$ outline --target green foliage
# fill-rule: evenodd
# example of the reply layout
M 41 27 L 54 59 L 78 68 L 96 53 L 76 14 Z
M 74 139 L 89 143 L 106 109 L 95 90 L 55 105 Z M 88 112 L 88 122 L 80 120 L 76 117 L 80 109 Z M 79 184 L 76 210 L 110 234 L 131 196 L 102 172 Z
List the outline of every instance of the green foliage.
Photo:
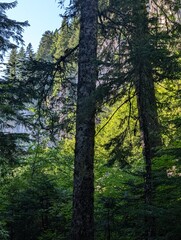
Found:
M 18 44 L 23 42 L 22 36 L 23 28 L 29 25 L 27 21 L 25 22 L 19 22 L 15 20 L 9 19 L 6 15 L 6 11 L 9 9 L 16 7 L 17 3 L 17 1 L 13 1 L 15 2 L 7 3 L 1 2 L 0 5 L 0 16 L 1 20 L 0 27 L 0 58 L 2 61 L 4 53 L 9 49 L 11 49 L 15 47 L 16 46 L 15 43 L 17 43 Z M 14 44 L 12 41 L 13 39 L 15 42 Z
M 53 61 L 52 54 L 53 56 L 53 52 L 52 48 L 54 36 L 57 33 L 54 33 L 50 31 L 46 31 L 42 36 L 36 55 L 36 57 L 39 61 L 39 59 L 43 59 L 44 61 L 48 61 L 52 62 Z
M 13 49 L 10 54 L 6 69 L 5 70 L 5 75 L 1 78 L 0 85 L 1 96 L 0 97 L 0 104 L 1 108 L 0 113 L 0 146 L 1 158 L 1 174 L 5 175 L 3 174 L 7 171 L 4 169 L 12 168 L 18 163 L 17 159 L 25 152 L 24 148 L 28 139 L 28 133 L 24 130 L 27 125 L 29 116 L 24 115 L 24 112 L 27 108 L 27 101 L 30 101 L 25 94 L 24 87 L 23 89 L 23 84 L 20 72 L 20 61 L 18 53 L 16 49 Z M 19 125 L 19 130 L 17 129 Z
M 4 181 L 4 185 L 0 193 L 3 200 L 3 204 L 1 204 L 1 215 L 0 222 L 3 221 L 3 225 L 2 232 L 8 234 L 16 240 L 25 239 L 25 240 L 54 239 L 68 239 L 70 226 L 72 185 L 71 178 L 72 173 L 71 171 L 70 164 L 66 163 L 68 160 L 68 154 L 64 155 L 65 148 L 62 152 L 60 150 L 36 149 L 31 152 L 31 158 L 26 159 L 21 167 L 13 170 L 13 177 L 9 177 Z M 72 161 L 69 156 L 69 160 L 72 165 Z
M 0 83 L 0 90 L 1 94 L 0 101 L 0 151 L 1 155 L 0 160 L 0 174 L 2 177 L 6 173 L 6 169 L 11 168 L 15 166 L 17 162 L 17 156 L 21 154 L 23 150 L 20 146 L 25 138 L 27 134 L 17 133 L 13 134 L 13 130 L 16 124 L 22 122 L 22 117 L 20 113 L 24 108 L 24 102 L 20 96 L 20 91 L 22 91 L 22 87 L 20 90 L 20 82 L 16 81 L 17 73 L 17 55 L 16 44 L 23 43 L 22 34 L 23 28 L 29 25 L 28 22 L 19 22 L 15 20 L 9 19 L 6 15 L 6 11 L 17 6 L 17 2 L 15 1 L 11 3 L 0 3 L 0 59 L 3 60 L 4 54 L 10 49 L 12 49 L 6 71 L 5 76 L 1 76 Z
M 96 93 L 97 105 L 95 156 L 95 228 L 96 240 L 142 240 L 148 226 L 145 223 L 145 216 L 154 216 L 156 223 L 157 240 L 180 240 L 181 198 L 181 170 L 180 166 L 181 146 L 180 57 L 178 47 L 179 24 L 170 23 L 169 19 L 175 20 L 172 13 L 168 13 L 168 27 L 161 29 L 158 25 L 158 16 L 148 17 L 143 10 L 145 1 L 121 1 L 100 1 L 99 32 L 98 36 L 100 48 L 98 65 L 100 74 Z M 19 51 L 16 47 L 11 51 L 4 78 L 0 80 L 0 171 L 1 175 L 0 204 L 0 240 L 68 240 L 70 236 L 72 211 L 72 191 L 74 148 L 74 115 L 76 99 L 77 59 L 77 50 L 61 61 L 62 57 L 67 55 L 78 43 L 79 25 L 77 17 L 70 21 L 65 18 L 59 31 L 53 33 L 48 31 L 43 34 L 37 53 L 34 53 L 31 44 L 26 49 L 22 47 Z M 152 207 L 144 203 L 144 180 L 145 166 L 141 152 L 140 131 L 138 124 L 138 113 L 134 87 L 140 62 L 144 63 L 146 74 L 150 74 L 154 78 L 163 145 L 158 151 L 153 161 L 152 171 L 154 190 L 154 199 Z M 5 44 L 0 48 L 1 58 L 6 50 L 15 46 L 10 41 L 11 37 L 20 42 L 22 29 L 27 23 L 20 23 L 8 20 L 4 12 L 16 4 L 10 4 L 0 3 L 0 13 L 6 24 L 2 29 L 0 37 Z M 14 123 L 26 126 L 31 126 L 31 136 L 35 141 L 25 145 L 26 134 L 12 132 L 14 128 Z M 146 21 L 150 27 L 144 39 L 140 37 Z M 26 117 L 21 113 L 26 110 L 30 114 Z M 51 133 L 52 139 L 47 138 L 47 132 Z M 174 5 L 175 12 L 178 7 Z

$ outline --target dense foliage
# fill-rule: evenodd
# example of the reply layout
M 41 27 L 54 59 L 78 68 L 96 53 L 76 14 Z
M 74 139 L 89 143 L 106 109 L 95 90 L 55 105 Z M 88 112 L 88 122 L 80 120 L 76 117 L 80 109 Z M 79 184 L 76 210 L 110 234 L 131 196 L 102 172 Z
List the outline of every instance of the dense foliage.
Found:
M 180 36 L 179 9 L 179 1 L 149 1 L 153 4 L 148 8 L 147 1 L 141 0 L 115 1 L 99 1 L 98 54 L 97 67 L 99 73 L 94 97 L 96 101 L 95 164 L 94 174 L 95 178 L 95 208 L 94 212 L 95 224 L 95 240 L 181 240 L 181 208 L 181 105 L 180 44 L 178 40 Z M 70 240 L 71 227 L 75 133 L 75 113 L 77 84 L 79 20 L 80 10 L 79 1 L 73 1 L 66 12 L 60 29 L 54 32 L 46 31 L 43 35 L 36 54 L 30 44 L 25 48 L 16 46 L 9 40 L 14 39 L 17 43 L 22 41 L 22 28 L 28 24 L 7 19 L 5 12 L 10 8 L 15 7 L 16 3 L 6 4 L 0 2 L 0 58 L 10 47 L 8 61 L 0 81 L 0 197 L 0 240 Z M 145 141 L 145 127 L 144 123 L 140 120 L 142 116 L 146 116 L 148 136 L 151 147 L 151 161 L 150 165 L 151 179 L 147 178 L 148 171 Z M 145 186 L 150 181 L 151 195 L 145 190 Z M 150 223 L 155 232 L 149 237 Z M 149 90 L 148 82 L 154 87 Z

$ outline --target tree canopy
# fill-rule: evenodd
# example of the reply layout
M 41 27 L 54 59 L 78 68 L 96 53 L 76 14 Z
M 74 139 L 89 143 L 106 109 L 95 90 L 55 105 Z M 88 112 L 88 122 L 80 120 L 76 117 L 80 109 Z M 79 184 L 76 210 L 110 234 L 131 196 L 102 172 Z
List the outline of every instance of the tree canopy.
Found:
M 7 3 L 0 3 L 0 57 L 2 62 L 6 52 L 8 56 L 0 80 L 0 238 L 4 240 L 89 240 L 181 240 L 181 208 L 181 97 L 180 14 L 180 1 L 174 0 L 147 1 L 143 0 L 104 1 L 100 0 L 71 1 L 63 16 L 60 29 L 53 32 L 48 30 L 43 34 L 36 52 L 30 43 L 26 46 L 22 46 L 23 40 L 22 35 L 24 27 L 29 23 L 8 19 L 6 10 L 16 7 L 17 2 Z M 65 1 L 58 1 L 61 6 Z

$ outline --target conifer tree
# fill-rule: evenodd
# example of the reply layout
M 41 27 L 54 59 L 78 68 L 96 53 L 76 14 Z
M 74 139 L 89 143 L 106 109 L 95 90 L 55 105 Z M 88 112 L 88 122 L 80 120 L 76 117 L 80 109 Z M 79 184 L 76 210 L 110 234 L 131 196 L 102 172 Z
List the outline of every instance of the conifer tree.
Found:
M 15 7 L 16 7 L 17 3 L 17 1 L 16 1 L 9 3 L 5 3 L 1 2 L 0 5 L 0 24 L 1 22 L 0 29 L 0 58 L 2 61 L 4 53 L 9 49 L 10 49 L 16 46 L 15 44 L 22 43 L 23 41 L 22 36 L 23 28 L 29 25 L 27 21 L 25 22 L 19 22 L 15 20 L 9 19 L 6 15 L 6 11 Z M 13 40 L 14 42 L 11 41 Z
M 108 85 L 108 91 L 110 91 L 112 98 L 115 98 L 113 94 L 120 96 L 122 91 L 124 93 L 124 86 L 132 86 L 135 90 L 137 100 L 138 116 L 140 127 L 140 132 L 144 159 L 145 163 L 144 184 L 144 196 L 146 209 L 145 214 L 145 239 L 154 239 L 156 236 L 155 223 L 153 206 L 155 189 L 154 184 L 152 165 L 156 152 L 162 145 L 155 92 L 155 82 L 161 81 L 165 78 L 175 79 L 177 74 L 173 75 L 170 70 L 174 68 L 178 71 L 177 64 L 177 57 L 173 52 L 171 48 L 171 44 L 175 39 L 175 28 L 177 28 L 177 22 L 173 28 L 173 22 L 168 24 L 169 20 L 174 16 L 173 4 L 166 2 L 166 8 L 164 8 L 163 1 L 156 3 L 153 1 L 157 8 L 156 14 L 148 12 L 148 5 L 147 1 L 141 0 L 135 1 L 120 1 L 111 2 L 106 10 L 101 13 L 103 17 L 101 22 L 103 30 L 104 37 L 108 39 L 107 43 L 109 44 L 111 50 L 103 56 L 108 61 L 106 66 L 110 66 L 107 72 L 108 80 L 105 85 L 105 90 Z M 115 87 L 119 87 L 118 93 L 115 94 Z M 111 67 L 111 63 L 114 64 L 115 68 Z M 112 55 L 112 62 L 109 60 Z
M 1 119 L 0 138 L 1 166 L 2 167 L 1 171 L 3 175 L 4 170 L 9 168 L 16 166 L 18 156 L 20 159 L 20 156 L 23 151 L 21 147 L 22 143 L 23 143 L 27 136 L 20 130 L 20 126 L 24 120 L 21 112 L 25 109 L 24 103 L 26 100 L 21 97 L 23 90 L 21 86 L 20 81 L 16 78 L 19 76 L 18 59 L 18 54 L 15 48 L 11 51 L 7 66 L 6 64 L 5 74 L 3 78 L 0 82 L 0 91 L 1 89 L 0 106 L 1 104 L 0 113 Z
M 1 155 L 0 160 L 1 165 L 0 168 L 0 174 L 3 175 L 4 173 L 4 166 L 11 165 L 12 167 L 15 163 L 15 159 L 18 153 L 20 153 L 17 147 L 17 134 L 11 132 L 11 128 L 14 123 L 15 118 L 17 121 L 18 111 L 21 109 L 22 105 L 19 101 L 17 94 L 17 86 L 15 82 L 16 76 L 16 59 L 17 55 L 15 47 L 16 47 L 16 44 L 23 43 L 22 34 L 23 28 L 29 25 L 28 22 L 19 22 L 15 20 L 9 19 L 6 15 L 6 11 L 12 8 L 16 7 L 17 3 L 16 1 L 11 3 L 0 3 L 0 60 L 3 60 L 4 55 L 9 49 L 13 49 L 10 58 L 5 76 L 2 76 L 0 80 L 0 89 L 1 93 L 0 100 L 0 120 L 1 118 L 0 125 L 1 123 L 0 130 L 0 151 Z M 23 139 L 23 136 L 18 136 Z
M 54 33 L 50 31 L 46 31 L 42 36 L 41 40 L 40 41 L 38 49 L 36 54 L 36 58 L 38 59 L 42 59 L 48 61 L 52 62 L 50 61 L 54 60 L 52 58 L 52 47 L 53 43 Z
M 72 240 L 94 240 L 94 147 L 95 125 L 95 91 L 97 75 L 97 65 L 96 61 L 97 57 L 97 24 L 98 0 L 85 0 L 80 2 L 80 27 L 79 46 L 78 69 L 78 79 L 77 100 L 76 123 L 76 138 L 75 151 L 74 174 L 73 208 L 72 231 Z
M 31 60 L 32 58 L 32 61 L 35 56 L 32 44 L 30 43 L 29 43 L 26 48 L 25 55 L 28 60 Z

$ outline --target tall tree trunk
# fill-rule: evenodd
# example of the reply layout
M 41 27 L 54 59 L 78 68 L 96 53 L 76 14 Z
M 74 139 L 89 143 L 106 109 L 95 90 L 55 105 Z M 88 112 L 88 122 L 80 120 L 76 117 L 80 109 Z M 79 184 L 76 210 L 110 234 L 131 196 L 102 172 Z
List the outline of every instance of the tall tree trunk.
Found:
M 154 84 L 151 78 L 140 77 L 138 80 L 138 84 L 136 84 L 137 94 L 137 99 L 139 118 L 140 127 L 141 133 L 141 137 L 143 152 L 145 163 L 144 191 L 144 195 L 146 207 L 148 207 L 150 211 L 152 207 L 153 203 L 153 196 L 154 190 L 152 172 L 152 160 L 155 155 L 156 149 L 157 147 L 161 146 L 161 138 L 159 132 L 159 126 L 157 112 L 156 101 L 155 97 Z M 151 240 L 155 239 L 156 233 L 155 224 L 155 220 L 153 215 L 151 211 L 149 215 L 145 215 L 145 240 Z
M 148 18 L 146 10 L 146 1 L 142 0 L 138 0 L 135 8 L 133 12 L 137 21 L 135 21 L 135 30 L 133 38 L 134 52 L 134 57 L 135 59 L 134 66 L 136 70 L 136 78 L 135 85 L 137 96 L 137 100 L 139 119 L 143 152 L 143 155 L 145 162 L 144 193 L 145 197 L 145 202 L 146 206 L 149 210 L 149 215 L 145 214 L 145 240 L 151 240 L 155 239 L 156 235 L 155 223 L 155 219 L 152 212 L 153 198 L 154 188 L 153 184 L 152 169 L 152 161 L 155 155 L 157 148 L 162 144 L 159 125 L 155 93 L 154 84 L 152 65 L 151 54 L 150 52 L 152 48 L 149 42 L 150 39 L 148 23 Z
M 76 138 L 75 151 L 74 174 L 73 208 L 72 231 L 72 240 L 94 240 L 94 147 L 95 125 L 95 91 L 97 75 L 97 24 L 98 0 L 82 0 L 80 3 L 81 10 L 80 27 L 79 52 L 78 69 L 78 79 L 76 123 Z

